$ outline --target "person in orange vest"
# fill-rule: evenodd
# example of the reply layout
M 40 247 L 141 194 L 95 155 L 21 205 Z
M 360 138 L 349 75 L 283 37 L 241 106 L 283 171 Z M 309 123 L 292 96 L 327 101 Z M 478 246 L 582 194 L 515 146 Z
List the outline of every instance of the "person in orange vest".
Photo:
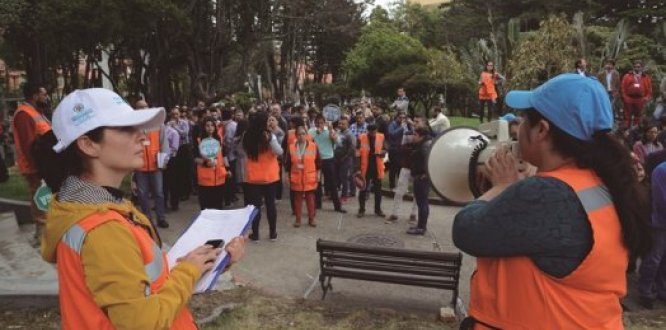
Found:
M 162 124 L 158 129 L 146 133 L 146 139 L 142 141 L 144 145 L 143 152 L 144 161 L 143 166 L 137 168 L 133 175 L 134 188 L 142 211 L 152 222 L 154 218 L 151 216 L 153 207 L 157 218 L 156 224 L 160 227 L 167 228 L 170 226 L 166 220 L 162 170 L 158 165 L 158 153 L 168 154 L 170 152 L 166 138 L 166 134 Z M 140 100 L 135 103 L 135 108 L 142 111 L 148 108 L 148 103 L 144 100 Z M 150 199 L 151 195 L 153 200 L 152 205 Z
M 56 264 L 59 286 L 60 315 L 63 329 L 198 329 L 187 306 L 197 282 L 203 274 L 211 269 L 221 250 L 207 245 L 199 246 L 170 266 L 161 247 L 161 241 L 153 224 L 124 197 L 124 193 L 119 189 L 124 178 L 136 168 L 144 166 L 143 141 L 147 138 L 144 131 L 160 127 L 166 117 L 163 108 L 134 111 L 118 94 L 105 89 L 95 88 L 75 91 L 64 98 L 55 111 L 53 131 L 37 139 L 34 155 L 41 164 L 38 170 L 55 195 L 51 203 L 42 243 L 41 253 L 44 260 Z M 245 239 L 239 236 L 229 242 L 226 248 L 233 264 L 244 255 Z M 45 164 L 60 164 L 53 167 Z
M 296 128 L 300 126 L 306 127 L 303 118 L 296 116 L 292 116 L 289 120 L 289 129 L 287 132 L 285 137 L 282 142 L 282 148 L 284 152 L 283 159 L 285 163 L 290 159 L 289 150 L 291 145 L 295 143 L 297 139 Z M 294 191 L 290 189 L 290 203 L 292 210 L 292 214 L 296 215 L 295 214 L 294 205 Z M 313 142 L 312 136 L 307 134 L 306 138 L 308 142 Z
M 32 83 L 27 83 L 23 88 L 23 93 L 25 98 L 25 102 L 19 105 L 14 115 L 12 123 L 12 128 L 15 145 L 16 161 L 18 169 L 28 184 L 30 196 L 33 196 L 41 184 L 42 178 L 38 175 L 36 165 L 31 153 L 31 149 L 35 139 L 51 130 L 51 124 L 47 117 L 42 112 L 46 107 L 48 94 L 45 88 L 40 85 Z M 33 199 L 31 197 L 31 214 L 36 225 L 34 236 L 35 241 L 34 245 L 39 244 L 39 238 L 45 219 L 45 214 L 37 208 Z
M 497 84 L 501 84 L 503 77 L 495 71 L 494 62 L 487 62 L 485 69 L 480 75 L 479 82 L 478 81 L 479 88 L 480 122 L 483 123 L 484 119 L 485 108 L 486 104 L 488 108 L 488 122 L 492 121 L 493 116 L 496 111 L 498 94 L 496 87 Z
M 622 79 L 621 88 L 621 92 L 624 105 L 624 121 L 627 127 L 636 126 L 639 124 L 642 119 L 645 105 L 652 97 L 652 79 L 644 70 L 642 61 L 635 61 L 633 65 L 633 69 L 625 74 Z
M 203 137 L 198 139 L 195 148 L 198 156 L 194 159 L 197 166 L 197 177 L 200 207 L 202 210 L 207 209 L 222 209 L 224 205 L 225 189 L 226 178 L 232 174 L 227 160 L 223 152 L 223 148 L 222 139 L 218 135 L 215 121 L 211 116 L 203 120 L 202 125 Z
M 269 227 L 269 238 L 273 241 L 277 240 L 277 212 L 275 204 L 276 193 L 275 184 L 279 179 L 279 170 L 278 157 L 284 153 L 276 137 L 272 134 L 268 125 L 269 115 L 264 111 L 257 111 L 250 119 L 248 128 L 243 137 L 242 144 L 246 156 L 245 171 L 244 198 L 245 205 L 253 204 L 260 211 L 263 199 L 266 205 L 266 210 Z M 252 224 L 251 240 L 255 241 L 259 240 L 259 224 L 261 217 L 261 212 L 259 211 Z
M 523 109 L 518 138 L 523 160 L 538 167 L 537 175 L 529 177 L 517 169 L 517 160 L 507 148 L 500 148 L 485 164 L 492 187 L 475 201 L 471 202 L 456 215 L 452 228 L 453 242 L 461 250 L 476 257 L 476 270 L 471 280 L 469 316 L 461 325 L 461 329 L 623 329 L 621 298 L 627 293 L 626 272 L 630 254 L 643 255 L 651 248 L 650 229 L 646 221 L 649 204 L 633 173 L 633 162 L 628 152 L 611 134 L 613 123 L 613 110 L 606 91 L 596 79 L 572 73 L 556 76 L 533 91 L 511 91 L 506 98 L 507 105 L 514 109 Z
M 377 132 L 377 127 L 374 123 L 367 126 L 368 132 L 360 135 L 357 147 L 359 151 L 360 161 L 359 160 L 360 168 L 357 174 L 362 176 L 365 181 L 365 187 L 360 188 L 359 197 L 359 209 L 357 217 L 362 218 L 365 214 L 365 210 L 366 194 L 370 191 L 374 191 L 374 201 L 375 215 L 382 217 L 386 217 L 381 208 L 381 187 L 385 172 L 384 163 L 384 157 L 386 153 L 384 146 L 384 135 Z
M 297 137 L 296 141 L 288 146 L 289 150 L 288 157 L 285 163 L 285 168 L 289 174 L 289 178 L 292 194 L 294 198 L 293 206 L 296 219 L 293 227 L 300 227 L 301 223 L 302 209 L 303 200 L 305 199 L 308 213 L 308 224 L 313 227 L 316 227 L 316 221 L 315 192 L 320 176 L 320 162 L 318 149 L 315 143 L 307 138 L 309 135 L 303 124 L 295 129 Z

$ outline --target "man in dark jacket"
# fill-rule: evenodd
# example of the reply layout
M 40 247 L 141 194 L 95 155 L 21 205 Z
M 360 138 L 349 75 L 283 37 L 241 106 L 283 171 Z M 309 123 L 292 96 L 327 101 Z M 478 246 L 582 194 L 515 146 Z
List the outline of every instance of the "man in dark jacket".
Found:
M 416 226 L 409 229 L 407 233 L 413 235 L 424 235 L 427 230 L 427 222 L 429 214 L 429 209 L 428 198 L 430 190 L 430 182 L 426 170 L 426 162 L 431 143 L 431 135 L 427 128 L 420 127 L 415 130 L 415 135 L 413 139 L 413 148 L 410 156 L 411 160 L 411 173 L 413 180 L 414 197 L 418 208 L 418 221 Z

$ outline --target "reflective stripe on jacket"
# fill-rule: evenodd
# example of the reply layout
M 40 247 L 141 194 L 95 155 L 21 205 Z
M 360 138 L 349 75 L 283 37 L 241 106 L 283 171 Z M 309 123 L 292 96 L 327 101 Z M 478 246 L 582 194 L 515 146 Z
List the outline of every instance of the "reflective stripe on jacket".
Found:
M 167 280 L 169 276 L 169 270 L 166 256 L 144 228 L 140 225 L 126 218 L 118 212 L 109 210 L 109 211 L 93 213 L 70 227 L 65 233 L 57 247 L 57 266 L 59 277 L 59 288 L 62 323 L 64 329 L 115 329 L 107 315 L 97 304 L 87 286 L 81 256 L 81 251 L 87 234 L 98 226 L 110 221 L 116 221 L 124 225 L 132 233 L 141 252 L 144 264 L 144 270 L 150 283 L 145 283 L 145 297 L 157 293 Z M 170 329 L 196 329 L 197 327 L 188 309 L 184 307 L 179 312 L 171 325 Z
M 592 170 L 569 166 L 550 172 L 540 173 L 541 176 L 556 178 L 569 185 L 576 193 L 588 216 L 593 235 L 593 247 L 578 268 L 564 278 L 556 278 L 543 273 L 528 256 L 492 258 L 477 258 L 477 269 L 471 281 L 470 315 L 487 326 L 505 329 L 623 329 L 621 299 L 626 293 L 626 270 L 628 262 L 628 252 L 624 245 L 620 220 L 609 192 L 600 179 Z M 545 208 L 543 212 L 558 212 Z M 481 324 L 476 328 L 485 328 Z

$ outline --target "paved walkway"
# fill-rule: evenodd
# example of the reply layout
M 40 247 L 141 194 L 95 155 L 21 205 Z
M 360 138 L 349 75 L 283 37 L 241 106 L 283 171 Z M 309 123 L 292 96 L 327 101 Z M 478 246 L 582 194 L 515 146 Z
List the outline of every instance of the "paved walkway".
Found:
M 451 225 L 458 208 L 452 207 L 432 206 L 428 233 L 424 236 L 412 236 L 405 233 L 409 226 L 406 214 L 402 214 L 398 224 L 385 224 L 384 219 L 370 214 L 360 219 L 356 217 L 358 206 L 356 198 L 343 205 L 349 214 L 334 213 L 332 203 L 324 202 L 323 209 L 318 212 L 316 229 L 306 225 L 299 228 L 292 227 L 293 218 L 289 206 L 287 198 L 278 203 L 278 239 L 275 243 L 268 239 L 268 227 L 264 211 L 260 228 L 260 241 L 248 243 L 247 254 L 243 261 L 233 268 L 234 275 L 239 279 L 268 293 L 312 300 L 321 299 L 321 291 L 318 280 L 319 268 L 319 259 L 315 243 L 318 238 L 339 241 L 363 241 L 427 251 L 439 250 L 447 252 L 457 252 L 451 241 Z M 335 290 L 327 295 L 326 301 L 337 304 L 382 307 L 428 312 L 437 312 L 441 306 L 447 306 L 451 298 L 450 292 L 440 290 L 390 284 L 340 279 L 335 278 L 332 283 Z M 161 235 L 166 242 L 173 243 L 198 210 L 194 197 L 181 205 L 180 211 L 169 213 L 167 217 L 171 225 L 169 229 L 160 229 Z M 474 263 L 473 258 L 465 255 L 460 289 L 462 299 L 468 302 L 469 290 L 469 279 Z M 385 213 L 390 209 L 392 199 L 383 199 L 383 209 Z M 405 202 L 403 211 L 408 212 L 409 203 Z

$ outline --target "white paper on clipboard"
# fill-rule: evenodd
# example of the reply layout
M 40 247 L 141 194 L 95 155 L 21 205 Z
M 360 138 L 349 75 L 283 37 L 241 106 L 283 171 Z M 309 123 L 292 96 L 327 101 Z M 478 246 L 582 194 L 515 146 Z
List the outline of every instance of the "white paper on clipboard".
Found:
M 225 245 L 235 237 L 242 235 L 248 230 L 252 220 L 257 212 L 256 207 L 249 205 L 246 208 L 233 210 L 213 210 L 211 209 L 203 210 L 184 232 L 168 252 L 167 257 L 170 270 L 177 264 L 176 260 L 208 241 L 214 239 L 224 239 Z M 213 289 L 218 276 L 223 272 L 228 263 L 229 258 L 227 253 L 224 250 L 218 257 L 212 270 L 204 274 L 201 279 L 197 282 L 194 292 L 199 293 Z

